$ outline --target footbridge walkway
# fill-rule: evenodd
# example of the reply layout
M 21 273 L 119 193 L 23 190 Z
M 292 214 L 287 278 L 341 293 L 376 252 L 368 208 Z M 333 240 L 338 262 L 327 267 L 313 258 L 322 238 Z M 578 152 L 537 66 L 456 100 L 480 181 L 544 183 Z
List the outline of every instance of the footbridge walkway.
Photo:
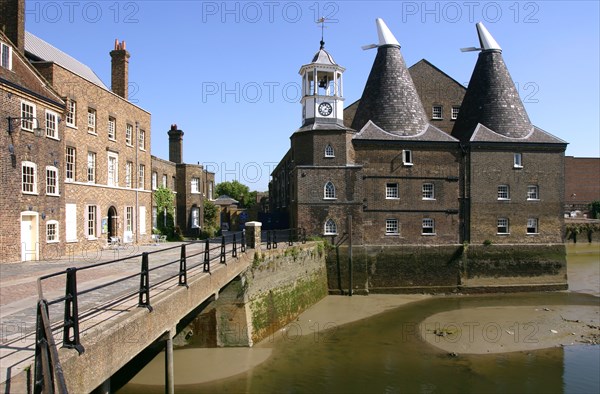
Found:
M 271 248 L 304 240 L 301 231 L 296 229 L 261 232 L 259 223 L 250 225 L 245 232 L 231 233 L 214 239 L 140 248 L 140 252 L 113 259 L 101 259 L 93 263 L 68 263 L 68 268 L 44 274 L 36 278 L 37 304 L 29 298 L 30 308 L 19 308 L 19 300 L 7 303 L 10 296 L 6 291 L 2 292 L 0 351 L 2 392 L 47 392 L 72 393 L 89 392 L 109 382 L 110 377 L 138 354 L 158 340 L 165 339 L 167 362 L 172 355 L 172 339 L 176 334 L 177 324 L 207 300 L 217 298 L 220 291 L 252 264 L 255 248 Z M 32 281 L 17 277 L 10 280 L 2 280 L 5 291 L 8 282 L 15 292 L 22 286 L 32 289 Z M 167 390 L 173 393 L 174 386 L 172 371 L 166 373 Z

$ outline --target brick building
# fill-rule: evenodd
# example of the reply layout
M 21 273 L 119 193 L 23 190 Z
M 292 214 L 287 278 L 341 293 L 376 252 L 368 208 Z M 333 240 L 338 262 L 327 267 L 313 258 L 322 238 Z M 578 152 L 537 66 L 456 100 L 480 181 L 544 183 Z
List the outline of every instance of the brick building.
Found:
M 172 125 L 168 132 L 169 142 L 169 160 L 165 160 L 152 155 L 152 169 L 151 180 L 152 190 L 156 190 L 160 186 L 172 189 L 175 194 L 175 213 L 174 222 L 181 230 L 184 235 L 197 236 L 204 227 L 204 200 L 213 200 L 214 180 L 215 174 L 206 170 L 199 164 L 187 164 L 183 162 L 183 131 L 178 129 L 176 125 Z M 158 217 L 157 207 L 153 204 L 152 211 L 152 226 L 156 228 Z
M 0 216 L 2 220 L 2 228 L 0 232 L 0 262 L 36 260 L 42 258 L 51 259 L 63 255 L 65 246 L 63 217 L 64 193 L 61 178 L 64 173 L 63 152 L 64 122 L 59 121 L 65 105 L 60 96 L 29 63 L 24 56 L 23 33 L 13 29 L 6 29 L 7 35 L 0 31 L 0 116 L 2 127 L 0 134 L 0 144 L 4 150 L 0 157 L 0 178 L 2 185 L 0 192 Z M 3 2 L 2 15 L 10 11 L 7 2 Z M 23 12 L 18 17 L 23 21 Z
M 568 156 L 565 157 L 565 212 L 570 214 L 572 212 L 579 211 L 583 214 L 588 212 L 588 205 L 594 201 L 600 201 L 600 158 L 583 158 Z
M 361 98 L 343 111 L 342 69 L 324 48 L 324 42 L 310 64 L 301 67 L 303 124 L 291 137 L 291 147 L 273 172 L 269 198 L 273 214 L 288 214 L 290 227 L 304 227 L 309 234 L 344 237 L 351 230 L 353 243 L 368 245 L 482 243 L 487 240 L 496 243 L 562 243 L 563 162 L 566 143 L 531 124 L 502 59 L 501 49 L 481 24 L 476 26 L 482 47 L 468 89 L 423 59 L 407 70 L 398 42 L 381 19 L 377 19 L 379 41 L 375 59 Z

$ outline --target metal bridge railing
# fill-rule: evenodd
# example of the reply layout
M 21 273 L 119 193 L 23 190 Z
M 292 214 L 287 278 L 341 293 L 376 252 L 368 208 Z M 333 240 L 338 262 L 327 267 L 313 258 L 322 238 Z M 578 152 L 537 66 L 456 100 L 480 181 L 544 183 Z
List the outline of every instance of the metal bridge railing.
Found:
M 306 241 L 306 231 L 301 228 L 289 228 L 291 229 L 272 230 L 268 230 L 262 231 L 261 236 L 261 242 L 266 244 L 266 249 L 278 249 L 278 242 L 287 242 L 288 246 L 292 246 L 294 242 L 301 242 L 303 245 Z
M 53 333 L 62 331 L 62 347 L 76 349 L 81 355 L 85 350 L 80 340 L 80 322 L 96 313 L 93 307 L 83 312 L 79 312 L 79 302 L 83 296 L 122 282 L 134 280 L 139 277 L 139 287 L 134 291 L 128 291 L 108 300 L 106 306 L 113 306 L 133 297 L 138 296 L 138 307 L 144 307 L 152 311 L 150 289 L 177 278 L 177 285 L 187 287 L 188 272 L 195 267 L 201 268 L 203 273 L 210 273 L 212 264 L 218 259 L 219 264 L 227 264 L 227 257 L 235 258 L 246 251 L 246 239 L 245 232 L 241 231 L 202 241 L 194 241 L 155 251 L 143 253 L 118 259 L 65 270 L 43 276 L 37 279 L 38 297 L 35 354 L 34 393 L 68 393 Z M 140 271 L 81 291 L 77 290 L 77 272 L 91 270 L 141 258 Z M 44 297 L 42 286 L 44 281 L 61 276 L 65 276 L 65 296 L 50 300 Z M 180 249 L 179 257 L 156 266 L 150 266 L 151 256 Z M 49 314 L 49 306 L 65 302 L 62 323 L 52 325 Z M 157 280 L 151 282 L 150 273 L 178 264 L 178 270 L 171 271 Z M 188 254 L 190 247 L 195 247 L 200 250 Z

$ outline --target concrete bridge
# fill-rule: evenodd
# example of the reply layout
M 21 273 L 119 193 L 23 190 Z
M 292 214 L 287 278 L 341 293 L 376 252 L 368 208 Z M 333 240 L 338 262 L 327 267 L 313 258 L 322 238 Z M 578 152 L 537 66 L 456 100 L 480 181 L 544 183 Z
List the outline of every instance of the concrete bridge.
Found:
M 75 289 L 78 298 L 74 304 L 69 292 L 69 280 L 65 290 L 48 292 L 44 296 L 50 299 L 48 309 L 50 319 L 54 319 L 52 339 L 63 334 L 63 341 L 57 340 L 58 345 L 72 345 L 68 348 L 59 348 L 57 354 L 61 366 L 56 372 L 62 372 L 68 393 L 90 392 L 98 388 L 100 392 L 110 392 L 110 377 L 146 348 L 157 341 L 164 341 L 170 373 L 166 373 L 167 390 L 174 392 L 172 353 L 172 338 L 176 335 L 178 322 L 195 312 L 202 303 L 219 298 L 219 293 L 255 262 L 255 252 L 261 249 L 260 223 L 251 223 L 247 228 L 247 250 L 240 245 L 241 238 L 208 244 L 203 242 L 191 243 L 139 255 L 78 268 L 75 273 L 81 279 L 99 276 L 99 281 L 84 281 L 85 285 Z M 32 379 L 38 383 L 47 375 L 41 374 L 41 363 L 36 365 L 37 380 L 27 368 L 16 378 L 9 367 L 19 352 L 15 345 L 12 359 L 6 356 L 6 348 L 2 358 L 5 376 L 12 375 L 2 388 L 4 392 L 29 391 Z M 247 321 L 237 321 L 236 327 L 247 331 L 238 336 L 247 346 L 252 344 L 252 325 Z M 20 347 L 32 349 L 34 337 L 21 337 Z M 56 274 L 42 276 L 41 284 L 63 279 Z M 279 246 L 287 245 L 287 232 L 279 234 Z M 109 267 L 115 271 L 109 275 L 99 273 Z M 60 391 L 60 378 L 57 374 L 55 383 Z M 65 312 L 64 321 L 59 320 Z

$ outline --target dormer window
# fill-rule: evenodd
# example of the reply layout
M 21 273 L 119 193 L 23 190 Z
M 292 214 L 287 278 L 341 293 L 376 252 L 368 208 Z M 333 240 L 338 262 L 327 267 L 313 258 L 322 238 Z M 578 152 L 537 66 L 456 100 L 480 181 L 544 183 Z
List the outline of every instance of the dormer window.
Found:
M 404 150 L 403 149 L 402 154 L 403 165 L 407 166 L 411 166 L 413 165 L 412 158 L 412 152 L 409 150 Z
M 335 157 L 334 150 L 332 146 L 328 144 L 325 149 L 325 157 L 330 158 Z
M 443 119 L 442 115 L 443 111 L 443 107 L 438 105 L 432 107 L 432 119 L 439 120 Z
M 2 42 L 0 42 L 0 66 L 9 70 L 12 70 L 12 48 L 8 45 Z

